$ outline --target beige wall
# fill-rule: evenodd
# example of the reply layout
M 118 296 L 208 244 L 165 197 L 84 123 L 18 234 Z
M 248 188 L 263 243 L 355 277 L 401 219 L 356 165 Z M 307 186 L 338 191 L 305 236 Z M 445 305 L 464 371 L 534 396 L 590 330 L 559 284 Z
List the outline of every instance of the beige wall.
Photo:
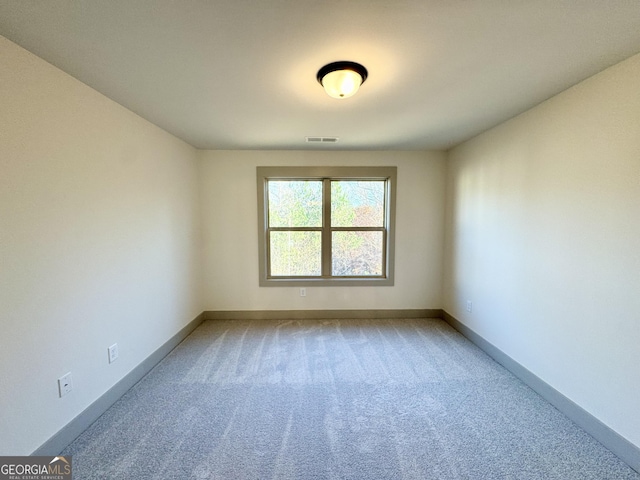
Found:
M 29 455 L 203 310 L 199 290 L 201 283 L 199 268 L 200 245 L 197 152 L 192 148 L 0 36 L 0 433 L 0 455 Z M 69 395 L 58 399 L 57 378 L 71 370 L 75 388 Z M 110 366 L 107 361 L 107 347 L 117 341 L 121 357 Z
M 640 355 L 640 248 L 640 98 L 637 93 L 640 56 L 636 56 L 588 80 L 532 110 L 452 150 L 447 158 L 439 152 L 197 151 L 0 36 L 0 363 L 0 455 L 30 454 L 203 310 L 444 308 L 461 321 L 632 442 L 640 447 L 640 418 L 637 414 Z M 256 165 L 396 165 L 398 171 L 395 287 L 309 287 L 304 299 L 294 287 L 258 287 Z M 70 370 L 74 374 L 74 392 L 58 399 L 56 379 Z M 121 357 L 112 365 L 107 364 L 107 347 L 118 341 Z M 467 300 L 474 302 L 471 314 L 465 310 Z
M 640 60 L 640 54 L 587 80 L 527 112 L 451 150 L 448 161 L 445 280 L 444 284 L 445 310 L 636 445 L 640 447 L 640 416 L 637 409 L 640 384 L 640 100 L 638 93 Z M 466 301 L 473 301 L 472 313 L 466 311 Z
M 202 165 L 201 184 L 204 233 L 205 306 L 207 310 L 258 310 L 353 309 L 408 309 L 441 308 L 441 292 L 444 190 L 444 154 L 439 152 L 338 152 L 302 151 L 202 151 Z M 396 246 L 395 287 L 307 287 L 307 297 L 301 298 L 297 287 L 258 287 L 258 256 L 256 166 L 290 166 L 294 165 L 398 166 L 398 176 L 396 223 Z

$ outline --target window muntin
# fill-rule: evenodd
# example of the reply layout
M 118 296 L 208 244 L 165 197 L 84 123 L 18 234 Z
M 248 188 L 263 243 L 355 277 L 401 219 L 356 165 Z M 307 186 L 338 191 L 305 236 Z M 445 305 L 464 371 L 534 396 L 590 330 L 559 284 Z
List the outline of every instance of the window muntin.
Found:
M 393 245 L 394 209 L 396 167 L 258 167 L 258 205 L 260 241 L 260 286 L 282 285 L 393 285 Z

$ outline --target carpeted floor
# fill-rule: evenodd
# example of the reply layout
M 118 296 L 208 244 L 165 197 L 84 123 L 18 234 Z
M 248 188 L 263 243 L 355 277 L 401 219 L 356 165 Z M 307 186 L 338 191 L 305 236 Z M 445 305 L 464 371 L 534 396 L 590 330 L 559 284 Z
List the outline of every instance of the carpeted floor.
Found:
M 640 479 L 639 475 L 440 319 L 435 319 L 395 320 L 215 321 L 204 322 L 201 326 L 62 453 L 73 456 L 74 479 L 469 479 Z

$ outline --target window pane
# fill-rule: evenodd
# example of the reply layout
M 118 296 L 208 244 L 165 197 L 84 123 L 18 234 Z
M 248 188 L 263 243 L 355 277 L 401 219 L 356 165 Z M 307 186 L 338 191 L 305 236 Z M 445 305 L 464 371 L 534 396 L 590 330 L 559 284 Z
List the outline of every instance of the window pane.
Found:
M 270 233 L 270 268 L 271 276 L 321 276 L 321 232 L 289 231 L 276 231 Z
M 381 276 L 383 273 L 383 232 L 375 231 L 360 231 L 356 232 L 350 231 L 339 231 L 337 232 L 332 232 L 332 275 L 337 276 Z
M 379 227 L 384 226 L 384 199 L 385 181 L 381 180 L 375 181 L 353 181 L 339 180 L 331 182 L 331 223 L 333 227 L 350 227 L 354 226 L 365 227 Z
M 269 180 L 267 185 L 268 191 L 269 227 L 322 227 L 322 181 Z

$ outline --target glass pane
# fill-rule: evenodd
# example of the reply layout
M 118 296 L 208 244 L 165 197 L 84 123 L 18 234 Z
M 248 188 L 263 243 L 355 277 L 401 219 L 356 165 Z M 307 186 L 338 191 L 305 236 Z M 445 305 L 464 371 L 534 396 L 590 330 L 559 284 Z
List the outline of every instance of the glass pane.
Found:
M 321 276 L 321 232 L 289 231 L 276 231 L 270 233 L 270 270 L 271 276 Z
M 314 181 L 269 180 L 267 184 L 268 191 L 269 227 L 322 227 L 322 181 Z
M 331 182 L 331 222 L 333 227 L 380 227 L 384 226 L 384 196 L 385 180 L 367 181 L 352 181 L 340 180 Z
M 350 231 L 340 231 L 332 233 L 332 276 L 381 276 L 383 273 L 383 232 L 375 231 L 356 232 Z

